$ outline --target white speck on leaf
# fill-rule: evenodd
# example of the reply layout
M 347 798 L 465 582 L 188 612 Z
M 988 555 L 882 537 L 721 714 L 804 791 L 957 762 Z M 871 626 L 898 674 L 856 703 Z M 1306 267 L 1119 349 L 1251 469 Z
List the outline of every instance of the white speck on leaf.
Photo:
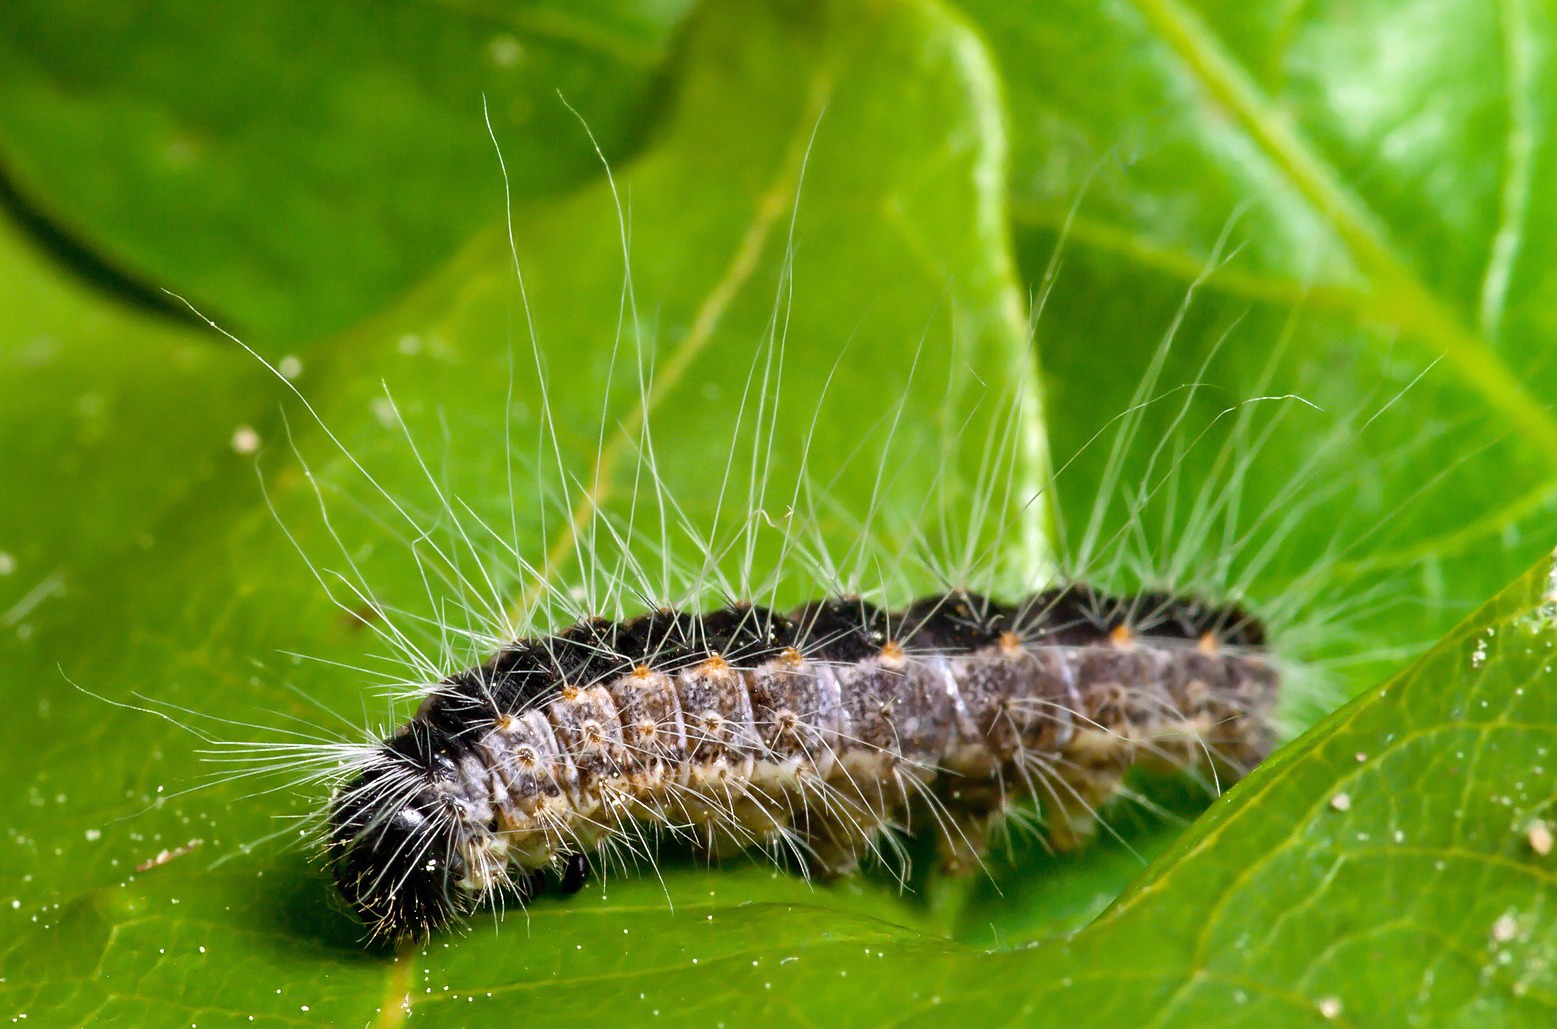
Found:
M 259 449 L 262 441 L 258 433 L 251 427 L 247 425 L 240 425 L 234 431 L 230 441 L 231 446 L 235 453 L 242 455 L 253 454 Z
M 1527 842 L 1532 851 L 1539 856 L 1544 857 L 1550 854 L 1553 846 L 1553 835 L 1549 826 L 1543 821 L 1537 820 L 1530 825 L 1527 831 Z
M 502 34 L 493 38 L 488 46 L 488 54 L 493 64 L 498 67 L 508 69 L 515 67 L 519 64 L 524 54 L 523 46 L 514 36 L 507 34 Z

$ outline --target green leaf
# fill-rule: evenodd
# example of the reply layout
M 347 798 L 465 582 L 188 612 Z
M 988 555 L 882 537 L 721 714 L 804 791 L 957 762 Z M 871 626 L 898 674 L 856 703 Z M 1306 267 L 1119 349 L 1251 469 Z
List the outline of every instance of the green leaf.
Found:
M 240 852 L 321 802 L 307 790 L 247 796 L 243 781 L 181 795 L 200 776 L 195 741 L 166 723 L 70 689 L 59 675 L 119 702 L 161 704 L 203 730 L 216 718 L 261 723 L 257 730 L 220 724 L 224 737 L 325 719 L 327 731 L 359 722 L 376 643 L 319 588 L 359 574 L 372 600 L 416 633 L 415 616 L 457 616 L 460 604 L 509 603 L 528 583 L 494 563 L 498 584 L 443 582 L 431 596 L 424 575 L 448 569 L 431 548 L 462 543 L 450 517 L 499 527 L 479 548 L 499 549 L 512 530 L 520 554 L 542 556 L 569 537 L 543 484 L 553 453 L 527 333 L 532 323 L 547 372 L 546 398 L 565 472 L 619 511 L 629 506 L 638 473 L 633 426 L 651 409 L 657 467 L 688 519 L 712 532 L 720 504 L 746 503 L 743 465 L 723 484 L 736 419 L 755 420 L 753 358 L 783 338 L 783 379 L 759 391 L 785 405 L 773 426 L 773 519 L 780 524 L 808 445 L 807 474 L 829 489 L 822 530 L 840 555 L 863 531 L 856 515 L 881 500 L 871 533 L 912 532 L 943 477 L 969 487 L 946 447 L 948 424 L 983 445 L 1001 395 L 962 397 L 991 368 L 1020 383 L 1032 358 L 1003 242 L 1000 136 L 988 114 L 996 95 L 981 53 L 942 11 L 913 7 L 881 13 L 762 12 L 762 32 L 735 16 L 709 14 L 688 41 L 688 60 L 660 139 L 616 177 L 564 198 L 522 203 L 513 213 L 525 294 L 519 293 L 504 231 L 487 232 L 403 302 L 310 357 L 297 380 L 312 406 L 258 419 L 266 490 L 233 454 L 196 495 L 160 518 L 149 548 L 126 547 L 96 567 L 95 589 L 71 592 L 28 620 L 28 639 L 8 642 L 8 681 L 40 683 L 47 705 L 26 705 L 4 729 L 7 753 L 32 750 L 27 784 L 7 810 L 16 845 L 0 854 L 5 880 L 20 883 L 5 977 L 18 1010 L 49 1008 L 62 1018 L 207 1019 L 223 1014 L 299 1012 L 356 1021 L 399 1003 L 409 965 L 362 953 L 353 927 L 300 853 Z M 811 902 L 818 894 L 795 877 L 666 872 L 671 899 L 693 905 L 714 888 L 738 907 L 764 895 Z M 818 922 L 844 912 L 923 923 L 930 916 L 884 883 L 829 889 Z M 623 298 L 622 213 L 629 219 L 636 310 L 609 346 Z M 878 456 L 888 443 L 909 456 L 879 498 Z M 641 394 L 633 370 L 639 337 L 653 363 L 653 390 Z M 388 725 L 408 712 L 373 697 L 368 720 Z M 207 978 L 195 970 L 225 951 L 228 973 Z M 260 379 L 255 404 L 286 395 L 282 385 Z M 553 903 L 561 918 L 597 928 L 594 917 Z M 508 940 L 482 935 L 470 951 L 508 949 Z M 624 888 L 664 898 L 653 877 Z M 793 583 L 794 601 L 821 588 L 814 581 Z
M 1445 639 L 1414 669 L 1303 736 L 1177 839 L 1206 799 L 1184 784 L 1151 790 L 1161 814 L 1108 811 L 1116 836 L 1070 856 L 1019 839 L 973 884 L 915 880 L 912 895 L 880 876 L 817 887 L 754 865 L 708 871 L 670 855 L 658 869 L 396 957 L 364 949 L 307 854 L 285 846 L 320 796 L 230 782 L 198 791 L 200 743 L 167 723 L 70 688 L 165 710 L 228 739 L 292 724 L 343 732 L 405 716 L 370 687 L 406 671 L 361 624 L 379 609 L 452 665 L 480 648 L 415 618 L 493 623 L 537 586 L 512 550 L 565 586 L 589 584 L 570 544 L 610 556 L 585 494 L 636 526 L 629 552 L 652 567 L 661 511 L 637 474 L 646 441 L 690 524 L 773 560 L 803 463 L 831 501 L 812 513 L 834 553 L 857 541 L 902 590 L 929 576 L 883 559 L 969 505 L 990 438 L 1021 476 L 1042 477 L 1044 434 L 1066 466 L 1051 498 L 1073 537 L 1103 503 L 1102 527 L 1189 583 L 1230 579 L 1299 613 L 1285 640 L 1325 682 L 1287 686 L 1294 725 L 1378 680 L 1548 549 L 1553 475 L 1542 410 L 1551 216 L 1541 192 L 1549 31 L 1521 6 L 1416 16 L 1411 73 L 1368 63 L 1395 34 L 1395 15 L 1306 8 L 1267 25 L 1253 9 L 1120 4 L 1029 7 L 978 1 L 963 16 L 938 3 L 710 6 L 669 46 L 677 4 L 584 30 L 577 15 L 395 7 L 380 32 L 349 6 L 321 15 L 267 3 L 226 24 L 188 13 L 151 27 L 89 9 L 0 30 L 0 158 L 23 197 L 102 267 L 128 273 L 105 300 L 41 257 L 35 222 L 1 237 L 0 481 L 29 485 L 0 492 L 0 689 L 8 702 L 0 743 L 12 788 L 0 803 L 0 1009 L 43 1022 L 433 1021 L 493 1023 L 663 1018 L 703 1022 L 760 1014 L 857 1023 L 964 1016 L 1187 1022 L 1205 1017 L 1377 1023 L 1399 1012 L 1470 1022 L 1549 1015 L 1552 942 L 1538 918 L 1548 878 L 1527 834 L 1548 796 L 1544 567 Z M 302 354 L 298 384 L 312 409 L 221 337 L 135 312 L 128 287 L 174 287 L 267 354 Z M 200 110 L 237 133 L 186 192 L 167 165 L 170 132 Z M 1005 403 L 1036 411 L 1022 278 L 1040 310 L 1045 419 L 1007 441 Z M 472 97 L 485 89 L 515 188 L 516 282 L 490 145 Z M 1250 538 L 1184 528 L 1208 490 L 1254 511 Z M 1152 373 L 1128 448 L 1088 443 Z M 538 63 L 518 86 L 479 60 L 507 33 Z M 1022 526 L 997 516 L 981 528 L 1023 564 L 1038 557 Z M 748 472 L 772 455 L 762 519 L 744 521 Z M 559 83 L 599 138 L 614 180 L 551 88 Z M 233 439 L 259 439 L 263 490 Z M 420 144 L 444 166 L 397 162 Z M 304 50 L 294 69 L 275 54 L 295 37 Z M 533 328 L 554 423 L 544 421 Z M 878 496 L 880 454 L 897 455 Z
M 516 5 L 269 2 L 222 10 L 187 4 L 116 7 L 78 2 L 9 4 L 0 19 L 0 181 L 69 240 L 86 240 L 93 269 L 147 302 L 167 306 L 160 290 L 175 287 L 274 354 L 325 338 L 388 303 L 490 221 L 502 191 L 482 117 L 485 96 L 495 128 L 509 138 L 513 188 L 523 196 L 561 192 L 598 174 L 599 164 L 563 100 L 582 113 L 613 160 L 624 160 L 641 140 L 669 37 L 689 5 L 684 1 L 576 5 L 543 1 Z
M 4 438 L 3 475 L 10 488 L 0 492 L 0 550 L 5 556 L 0 584 L 0 627 L 11 632 L 28 623 L 33 611 L 63 591 L 77 588 L 92 562 L 137 541 L 149 541 L 159 518 L 202 483 L 235 467 L 229 445 L 235 432 L 260 413 L 263 371 L 199 332 L 123 308 L 49 267 L 9 223 L 0 222 L 0 305 L 8 314 L 0 330 L 0 381 L 5 382 L 5 403 L 0 406 L 0 438 Z

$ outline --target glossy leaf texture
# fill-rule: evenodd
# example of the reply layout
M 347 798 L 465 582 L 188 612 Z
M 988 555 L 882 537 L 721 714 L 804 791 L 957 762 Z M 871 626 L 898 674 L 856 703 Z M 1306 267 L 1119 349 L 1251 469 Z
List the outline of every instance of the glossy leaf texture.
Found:
M 1271 576 L 1294 575 L 1327 541 L 1328 523 L 1357 519 L 1345 532 L 1361 541 L 1347 560 L 1348 591 L 1367 593 L 1381 571 L 1418 602 L 1347 618 L 1363 637 L 1432 640 L 1549 546 L 1557 385 L 1549 356 L 1553 332 L 1552 197 L 1537 185 L 1552 178 L 1553 13 L 1543 4 L 1341 2 L 1283 6 L 1149 0 L 1046 5 L 1042 14 L 993 0 L 965 5 L 1003 75 L 1012 143 L 1012 228 L 1029 287 L 1037 292 L 1061 238 L 1066 256 L 1038 333 L 1050 393 L 1052 449 L 1071 454 L 1093 430 L 1093 409 L 1123 410 L 1138 375 L 1098 375 L 1099 340 L 1115 362 L 1142 369 L 1196 281 L 1198 292 L 1176 343 L 1169 386 L 1196 378 L 1208 348 L 1223 348 L 1206 379 L 1205 409 L 1215 412 L 1251 395 L 1297 393 L 1334 415 L 1381 416 L 1348 443 L 1347 466 L 1369 467 L 1294 533 L 1308 539 L 1271 563 Z M 1271 463 L 1302 467 L 1319 428 L 1280 434 L 1265 450 Z M 1388 671 L 1388 662 L 1357 667 L 1352 689 L 1371 684 Z M 1094 480 L 1082 462 L 1068 504 Z
M 860 1022 L 998 1019 L 1324 1022 L 1544 1020 L 1554 997 L 1539 820 L 1548 817 L 1550 599 L 1546 563 L 1474 610 L 1552 545 L 1548 231 L 1549 26 L 1526 5 L 1321 5 L 1276 13 L 1211 4 L 1010 5 L 973 1 L 819 5 L 403 5 L 384 14 L 261 3 L 235 15 L 17 6 L 0 19 L 0 169 L 12 190 L 0 250 L 0 479 L 0 671 L 7 838 L 0 842 L 0 1012 L 47 1023 L 427 1022 L 724 1021 L 755 1017 Z M 363 948 L 297 834 L 320 791 L 245 780 L 201 786 L 203 741 L 132 703 L 226 740 L 287 728 L 349 735 L 405 717 L 381 688 L 419 678 L 375 633 L 394 625 L 443 668 L 479 657 L 484 633 L 540 590 L 524 563 L 579 591 L 637 573 L 591 512 L 591 499 L 635 532 L 624 551 L 653 578 L 661 527 L 689 524 L 722 540 L 719 575 L 777 560 L 786 520 L 807 509 L 825 546 L 906 590 L 935 588 L 934 571 L 882 558 L 960 528 L 994 454 L 1022 482 L 1060 470 L 1039 506 L 980 525 L 1018 570 L 1072 551 L 1091 525 L 1126 556 L 1103 561 L 1120 582 L 1228 583 L 1282 612 L 1298 665 L 1286 713 L 1297 740 L 1180 835 L 1207 797 L 1184 784 L 1149 786 L 1156 811 L 1122 805 L 1097 847 L 1057 857 L 1020 838 L 971 883 L 875 876 L 820 886 L 738 861 L 710 871 L 685 856 L 398 956 Z M 160 290 L 184 296 L 287 373 L 286 382 Z M 511 220 L 481 105 L 484 93 L 513 194 Z M 648 448 L 677 508 L 644 486 Z M 786 601 L 821 588 L 804 573 L 782 584 Z

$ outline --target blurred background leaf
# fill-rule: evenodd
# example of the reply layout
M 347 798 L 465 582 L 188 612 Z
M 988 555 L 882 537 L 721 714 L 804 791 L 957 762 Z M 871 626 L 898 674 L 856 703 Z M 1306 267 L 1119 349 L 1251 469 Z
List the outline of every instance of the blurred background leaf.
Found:
M 599 162 L 558 93 L 583 115 L 613 160 L 624 160 L 640 146 L 656 113 L 672 35 L 691 4 L 686 0 L 592 4 L 586 13 L 567 3 L 262 3 L 233 12 L 195 3 L 82 3 L 11 5 L 0 41 L 0 156 L 10 200 L 45 221 L 52 238 L 75 244 L 119 294 L 177 314 L 161 290 L 174 287 L 273 354 L 322 341 L 389 302 L 491 221 L 503 197 L 482 119 L 481 96 L 489 97 L 493 125 L 510 143 L 511 183 L 520 196 L 556 195 L 596 176 Z
M 320 589 L 361 578 L 383 608 L 443 618 L 460 605 L 504 606 L 525 585 L 504 545 L 539 563 L 569 502 L 546 446 L 530 331 L 542 352 L 565 473 L 587 483 L 601 434 L 623 441 L 603 479 L 608 508 L 624 512 L 636 494 L 637 347 L 658 376 L 650 414 L 658 466 L 699 525 L 713 521 L 753 358 L 784 341 L 773 500 L 788 496 L 819 403 L 808 459 L 844 512 L 870 508 L 878 453 L 909 454 L 869 535 L 887 551 L 930 494 L 954 492 L 1010 392 L 1027 398 L 1033 308 L 1048 448 L 1064 466 L 1052 501 L 1071 541 L 1103 500 L 1103 536 L 1133 525 L 1127 548 L 1180 582 L 1229 579 L 1301 616 L 1296 655 L 1325 674 L 1295 680 L 1285 716 L 1297 728 L 1400 667 L 1552 546 L 1551 261 L 1549 13 L 1521 4 L 1340 4 L 1273 10 L 1207 3 L 793 5 L 776 1 L 690 12 L 687 5 L 259 4 L 221 16 L 196 5 L 11 4 L 0 18 L 0 300 L 0 595 L 0 665 L 11 708 L 0 742 L 14 770 L 1 864 L 5 1007 L 56 1021 L 383 1020 L 417 1016 L 506 1023 L 524 991 L 556 1022 L 601 1014 L 711 1021 L 734 1010 L 871 1022 L 944 1004 L 1147 1012 L 1182 987 L 1165 1021 L 1227 1012 L 1245 986 L 1277 1021 L 1320 1018 L 1324 998 L 1359 1020 L 1430 972 L 1451 985 L 1417 992 L 1418 1011 L 1518 1015 L 1524 994 L 1548 1004 L 1550 940 L 1530 928 L 1548 885 L 1495 941 L 1505 878 L 1525 882 L 1517 825 L 1549 801 L 1536 780 L 1551 721 L 1536 711 L 1522 735 L 1472 727 L 1471 696 L 1513 712 L 1545 668 L 1512 650 L 1467 680 L 1463 632 L 1409 679 L 1414 706 L 1364 700 L 1373 739 L 1420 720 L 1466 735 L 1364 770 L 1380 798 L 1438 774 L 1508 822 L 1434 794 L 1412 811 L 1358 804 L 1346 819 L 1358 834 L 1441 836 L 1472 856 L 1473 907 L 1449 899 L 1444 869 L 1353 859 L 1326 820 L 1347 725 L 1318 729 L 1175 844 L 1205 796 L 1182 785 L 1153 790 L 1157 809 L 1109 812 L 1118 835 L 1064 858 L 1018 839 L 972 884 L 923 883 L 906 898 L 881 876 L 821 889 L 757 868 L 642 876 L 396 961 L 363 952 L 305 856 L 282 845 L 319 798 L 225 786 L 173 798 L 202 775 L 190 736 L 71 689 L 60 673 L 116 701 L 142 696 L 215 718 L 344 726 L 397 718 L 367 686 L 387 675 L 379 644 Z M 1206 925 L 1207 873 L 1248 863 L 1279 835 L 1294 863 L 1261 906 L 1230 890 L 1236 918 L 1294 905 L 1274 957 L 1232 930 L 1194 941 L 1171 927 Z M 480 594 L 419 578 L 478 519 L 496 529 L 472 547 L 498 570 Z M 163 291 L 177 292 L 285 369 L 397 511 L 276 379 Z M 1205 485 L 1239 497 L 1248 534 L 1184 530 Z M 508 167 L 528 312 L 513 273 L 484 101 Z M 1391 928 L 1356 920 L 1382 886 L 1435 900 Z M 1135 878 L 1131 898 L 1073 941 L 999 958 L 979 955 L 1084 926 Z M 1087 442 L 1135 397 L 1150 382 L 1131 449 Z M 1480 619 L 1496 630 L 1537 603 L 1539 574 Z M 1341 922 L 1362 940 L 1321 971 L 1304 963 Z M 1150 503 L 1109 485 L 1117 453 L 1120 483 L 1161 482 Z M 835 548 L 862 530 L 843 516 L 823 525 Z M 1503 757 L 1467 769 L 1455 755 L 1474 743 Z M 971 411 L 957 455 L 928 459 Z M 196 840 L 196 848 L 142 874 L 135 866 Z M 1040 475 L 1042 452 L 1030 446 L 1017 468 Z M 1358 867 L 1344 884 L 1304 876 Z M 582 119 L 616 174 L 608 182 Z

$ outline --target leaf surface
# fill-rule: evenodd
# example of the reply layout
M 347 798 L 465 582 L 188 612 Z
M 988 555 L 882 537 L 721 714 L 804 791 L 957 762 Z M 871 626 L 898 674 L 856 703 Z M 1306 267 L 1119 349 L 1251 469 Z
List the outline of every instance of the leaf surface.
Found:
M 221 10 L 193 5 L 109 5 L 81 2 L 9 4 L 0 21 L 0 196 L 25 209 L 86 270 L 131 299 L 178 314 L 161 290 L 177 289 L 276 356 L 326 338 L 393 300 L 489 222 L 502 194 L 482 119 L 485 96 L 493 125 L 510 139 L 513 188 L 525 196 L 560 192 L 598 175 L 599 164 L 566 105 L 572 104 L 588 121 L 614 161 L 633 152 L 656 108 L 657 74 L 687 3 L 676 0 L 647 4 L 483 3 L 328 4 L 271 2 Z
M 941 1019 L 1381 1021 L 1410 1010 L 1432 1021 L 1543 1020 L 1552 1001 L 1547 864 L 1529 831 L 1550 806 L 1546 564 L 1443 636 L 1552 542 L 1543 349 L 1549 322 L 1543 168 L 1548 30 L 1523 6 L 1414 15 L 1412 75 L 1369 62 L 1395 18 L 1308 7 L 1279 24 L 1242 9 L 1152 3 L 1022 7 L 978 2 L 815 9 L 775 4 L 697 12 L 672 44 L 678 4 L 585 26 L 575 14 L 405 7 L 364 52 L 325 60 L 362 12 L 342 6 L 311 34 L 272 105 L 242 70 L 283 44 L 299 22 L 279 3 L 246 14 L 272 27 L 216 40 L 194 14 L 163 30 L 103 20 L 72 54 L 63 29 L 13 20 L 0 38 L 0 158 L 25 199 L 123 280 L 101 296 L 46 258 L 34 230 L 2 237 L 0 477 L 28 488 L 0 492 L 0 668 L 10 708 L 0 746 L 14 772 L 0 857 L 0 1005 L 31 1020 L 222 1024 L 249 1020 L 501 1024 L 589 1019 L 708 1021 L 755 1015 L 864 1023 Z M 1160 814 L 1121 808 L 1097 848 L 1059 858 L 1020 838 L 973 884 L 922 881 L 906 897 L 886 875 L 816 887 L 758 866 L 705 871 L 682 855 L 640 874 L 398 957 L 363 949 L 295 835 L 320 793 L 234 782 L 198 790 L 200 742 L 165 721 L 103 701 L 155 705 L 228 740 L 288 725 L 348 734 L 405 717 L 374 685 L 426 681 L 361 622 L 398 626 L 440 669 L 478 658 L 506 614 L 528 597 L 542 625 L 568 616 L 522 563 L 573 589 L 658 573 L 659 526 L 686 523 L 730 546 L 707 570 L 711 588 L 772 561 L 798 509 L 831 551 L 905 590 L 934 588 L 936 570 L 884 558 L 941 533 L 940 513 L 967 509 L 990 455 L 1041 482 L 1048 435 L 1063 553 L 1097 517 L 1111 574 L 1168 567 L 1175 585 L 1231 581 L 1295 614 L 1286 639 L 1322 682 L 1292 677 L 1289 716 L 1299 729 L 1442 635 L 1423 661 L 1311 730 L 1179 836 L 1207 800 L 1185 786 L 1151 789 Z M 301 396 L 217 334 L 148 314 L 126 282 L 175 287 L 267 355 L 295 354 Z M 192 74 L 210 83 L 209 110 L 255 115 L 177 179 Z M 1037 511 L 980 526 L 1021 569 L 1044 557 Z M 477 98 L 484 88 L 513 188 L 513 254 Z M 413 66 L 403 103 L 364 115 L 373 84 Z M 1244 505 L 1236 529 L 1184 521 L 1222 496 Z M 561 80 L 611 162 L 611 178 L 552 88 Z M 1025 284 L 1045 369 L 1041 427 L 1024 306 Z M 620 566 L 595 504 L 635 531 Z M 651 464 L 681 506 L 662 508 L 643 484 Z M 276 115 L 319 95 L 339 103 L 304 120 Z M 109 67 L 86 57 L 109 41 L 134 59 Z M 822 585 L 805 571 L 782 585 L 790 602 Z M 753 468 L 772 484 L 746 523 Z M 1019 438 L 1003 434 L 1012 397 L 1026 405 Z M 808 508 L 802 469 L 826 501 Z

